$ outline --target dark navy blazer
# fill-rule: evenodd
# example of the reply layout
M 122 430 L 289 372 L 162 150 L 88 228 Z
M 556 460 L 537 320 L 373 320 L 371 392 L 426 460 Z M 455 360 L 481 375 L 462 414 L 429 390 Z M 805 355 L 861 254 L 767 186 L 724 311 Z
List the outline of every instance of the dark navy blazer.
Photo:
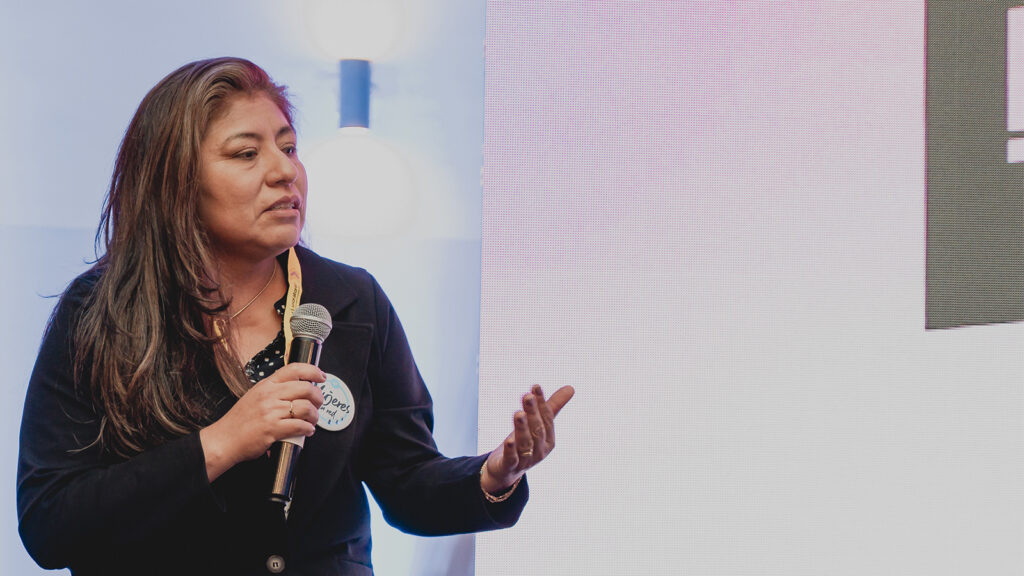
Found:
M 264 574 L 268 551 L 281 551 L 287 559 L 286 574 L 371 574 L 369 513 L 363 483 L 370 488 L 390 523 L 405 531 L 428 536 L 504 528 L 516 523 L 529 494 L 524 481 L 506 503 L 488 504 L 479 487 L 479 471 L 485 456 L 447 459 L 438 452 L 432 437 L 432 404 L 397 316 L 378 284 L 366 271 L 333 262 L 300 247 L 297 251 L 303 272 L 303 302 L 321 303 L 332 313 L 333 329 L 323 346 L 319 367 L 345 381 L 354 396 L 355 419 L 342 431 L 320 430 L 307 440 L 298 465 L 296 487 L 286 527 L 273 527 L 265 506 L 272 466 L 267 457 L 239 464 L 212 483 L 208 482 L 198 431 L 165 443 L 124 461 L 95 445 L 100 420 L 85 383 L 76 387 L 72 378 L 72 322 L 101 273 L 93 270 L 76 279 L 62 297 L 49 326 L 30 381 L 22 421 L 18 475 L 19 530 L 27 550 L 43 568 L 71 567 L 74 574 Z M 218 412 L 225 413 L 234 403 L 216 372 L 207 375 L 221 393 Z

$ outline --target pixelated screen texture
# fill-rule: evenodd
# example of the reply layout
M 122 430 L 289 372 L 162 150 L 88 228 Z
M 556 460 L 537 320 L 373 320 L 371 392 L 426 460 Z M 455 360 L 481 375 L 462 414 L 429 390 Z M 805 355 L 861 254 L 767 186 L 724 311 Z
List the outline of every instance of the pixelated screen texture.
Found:
M 1021 414 L 1023 328 L 1012 324 L 925 331 L 924 2 L 535 2 L 490 0 L 487 13 L 479 448 L 489 451 L 507 435 L 520 395 L 536 382 L 548 391 L 573 383 L 578 393 L 556 421 L 558 447 L 529 477 L 531 500 L 515 528 L 477 536 L 477 574 L 813 575 L 828 574 L 1010 574 L 1024 571 Z

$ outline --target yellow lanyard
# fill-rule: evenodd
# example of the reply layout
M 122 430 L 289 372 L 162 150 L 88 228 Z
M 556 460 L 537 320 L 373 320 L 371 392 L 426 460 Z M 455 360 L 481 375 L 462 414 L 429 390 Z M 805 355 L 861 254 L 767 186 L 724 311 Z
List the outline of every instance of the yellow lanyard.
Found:
M 291 319 L 301 300 L 302 286 L 302 276 L 300 264 L 295 251 L 294 247 L 289 249 L 287 266 L 288 272 L 288 289 L 286 297 L 283 329 L 285 338 L 285 348 L 284 355 L 285 361 L 287 364 L 293 337 L 291 326 Z

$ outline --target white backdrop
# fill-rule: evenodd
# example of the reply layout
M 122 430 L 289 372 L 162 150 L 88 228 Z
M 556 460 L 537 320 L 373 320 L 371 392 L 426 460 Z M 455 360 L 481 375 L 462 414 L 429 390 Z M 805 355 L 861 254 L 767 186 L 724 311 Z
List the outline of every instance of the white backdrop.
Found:
M 488 3 L 482 308 L 480 448 L 489 447 L 506 432 L 506 413 L 526 383 L 576 384 L 577 396 L 558 420 L 559 446 L 544 467 L 530 474 L 532 499 L 520 523 L 509 532 L 477 537 L 477 574 L 923 575 L 1020 574 L 1023 570 L 1022 400 L 1024 331 L 1019 324 L 930 332 L 924 331 L 924 7 L 922 2 L 669 1 L 555 2 L 492 0 Z

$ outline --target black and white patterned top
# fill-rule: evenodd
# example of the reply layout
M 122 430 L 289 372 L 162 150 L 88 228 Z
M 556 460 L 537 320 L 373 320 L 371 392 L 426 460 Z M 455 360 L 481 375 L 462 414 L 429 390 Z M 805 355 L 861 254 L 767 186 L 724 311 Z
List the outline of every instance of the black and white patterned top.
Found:
M 255 384 L 270 375 L 285 364 L 284 352 L 285 348 L 285 341 L 283 329 L 286 295 L 274 303 L 275 310 L 282 319 L 282 328 L 273 341 L 269 343 L 266 347 L 251 358 L 245 366 L 244 370 L 251 383 Z

